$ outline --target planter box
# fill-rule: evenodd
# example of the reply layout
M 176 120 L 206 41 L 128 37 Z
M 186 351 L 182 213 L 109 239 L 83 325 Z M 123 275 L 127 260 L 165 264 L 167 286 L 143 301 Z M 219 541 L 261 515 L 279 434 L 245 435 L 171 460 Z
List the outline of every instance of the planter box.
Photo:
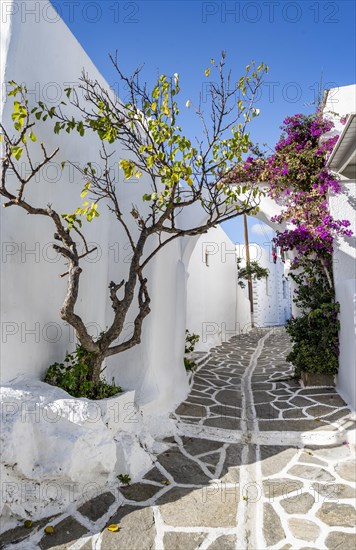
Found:
M 304 386 L 335 386 L 335 376 L 328 374 L 310 373 L 301 371 L 301 378 L 303 382 Z

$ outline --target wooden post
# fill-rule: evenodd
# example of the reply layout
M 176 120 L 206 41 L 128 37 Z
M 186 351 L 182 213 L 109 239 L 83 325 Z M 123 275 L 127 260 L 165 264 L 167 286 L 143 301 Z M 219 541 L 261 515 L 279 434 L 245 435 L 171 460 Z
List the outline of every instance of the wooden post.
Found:
M 248 233 L 247 216 L 246 214 L 245 214 L 243 215 L 244 223 L 244 237 L 245 241 L 246 259 L 246 264 L 248 268 L 250 265 L 249 241 Z M 254 326 L 254 318 L 253 295 L 253 290 L 251 273 L 248 277 L 248 292 L 250 304 L 251 324 L 252 329 Z

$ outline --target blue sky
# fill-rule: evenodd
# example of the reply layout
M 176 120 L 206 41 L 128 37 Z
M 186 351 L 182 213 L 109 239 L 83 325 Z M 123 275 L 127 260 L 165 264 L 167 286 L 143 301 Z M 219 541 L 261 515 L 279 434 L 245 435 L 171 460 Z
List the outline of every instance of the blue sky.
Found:
M 118 50 L 120 64 L 125 73 L 144 63 L 143 76 L 150 84 L 158 74 L 180 73 L 182 96 L 196 103 L 207 82 L 204 72 L 211 58 L 218 59 L 222 50 L 226 50 L 234 81 L 242 75 L 245 67 L 252 59 L 267 63 L 270 69 L 264 85 L 258 106 L 261 113 L 250 128 L 252 140 L 273 147 L 279 135 L 279 127 L 284 117 L 299 112 L 312 112 L 321 76 L 325 88 L 337 87 L 355 83 L 355 2 L 351 0 L 328 1 L 304 0 L 298 2 L 286 0 L 237 1 L 233 2 L 168 0 L 125 1 L 103 0 L 99 2 L 58 0 L 52 2 L 71 30 L 108 82 L 117 89 L 117 78 L 107 55 Z M 184 132 L 193 138 L 200 130 L 192 109 L 184 113 L 182 123 Z M 225 225 L 225 229 L 234 242 L 241 238 L 241 220 L 237 219 Z M 251 226 L 261 225 L 255 219 L 250 221 L 251 239 L 263 244 L 267 239 L 261 228 L 255 232 Z M 119 92 L 122 98 L 126 91 L 119 88 Z

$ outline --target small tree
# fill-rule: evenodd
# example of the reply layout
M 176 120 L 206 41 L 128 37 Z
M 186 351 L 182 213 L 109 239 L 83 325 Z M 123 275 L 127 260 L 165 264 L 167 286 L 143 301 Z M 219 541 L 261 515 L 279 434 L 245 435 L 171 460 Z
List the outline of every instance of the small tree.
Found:
M 14 130 L 0 126 L 3 140 L 2 173 L 0 192 L 5 199 L 4 207 L 18 206 L 31 215 L 43 216 L 53 220 L 55 247 L 69 265 L 63 276 L 68 277 L 67 292 L 60 312 L 61 318 L 72 326 L 86 358 L 90 381 L 99 384 L 103 359 L 129 349 L 140 342 L 143 321 L 150 311 L 150 300 L 145 269 L 154 256 L 164 247 L 177 238 L 202 234 L 217 224 L 246 213 L 253 214 L 258 210 L 258 189 L 252 186 L 240 185 L 232 186 L 226 182 L 226 176 L 251 145 L 246 128 L 252 117 L 258 114 L 254 107 L 255 97 L 267 68 L 262 62 L 257 68 L 254 63 L 246 67 L 246 74 L 234 85 L 225 68 L 225 53 L 218 64 L 211 60 L 211 66 L 204 72 L 207 78 L 213 70 L 217 73 L 219 84 L 210 84 L 210 109 L 207 117 L 203 112 L 201 102 L 195 110 L 203 126 L 203 138 L 194 146 L 178 124 L 179 109 L 177 99 L 180 89 L 178 73 L 172 77 L 160 76 L 151 92 L 139 80 L 140 68 L 129 78 L 123 75 L 115 58 L 110 58 L 121 80 L 129 90 L 130 100 L 125 104 L 83 72 L 79 82 L 79 90 L 84 93 L 85 102 L 79 102 L 78 89 L 65 89 L 70 104 L 78 109 L 78 119 L 66 115 L 66 103 L 62 102 L 60 106 L 48 108 L 43 102 L 38 102 L 31 110 L 24 86 L 11 82 L 12 89 L 8 95 L 15 98 L 13 112 Z M 58 148 L 49 153 L 41 142 L 42 160 L 36 165 L 32 162 L 30 141 L 36 142 L 35 127 L 37 121 L 54 122 L 54 133 L 77 131 L 83 137 L 89 132 L 97 134 L 102 142 L 101 157 L 103 166 L 99 174 L 90 163 L 78 168 L 85 182 L 81 195 L 85 202 L 69 214 L 58 213 L 52 205 L 35 206 L 25 199 L 24 193 L 34 176 L 58 154 Z M 98 284 L 109 284 L 109 294 L 113 311 L 113 319 L 109 327 L 95 340 L 89 333 L 83 319 L 75 312 L 82 270 L 81 259 L 92 252 L 87 245 L 83 220 L 91 221 L 99 216 L 99 204 L 106 204 L 119 225 L 123 228 L 132 249 L 132 254 L 127 277 L 120 282 L 103 281 Z M 133 205 L 130 213 L 124 211 L 118 197 L 118 184 L 110 167 L 113 152 L 109 152 L 107 144 L 119 143 L 129 154 L 119 164 L 127 179 L 139 178 L 144 174 L 149 178 L 151 190 L 143 196 L 143 207 Z M 200 205 L 203 222 L 184 228 L 181 223 L 181 212 L 195 204 Z M 135 305 L 139 305 L 131 338 L 119 344 L 115 342 L 121 334 L 130 309 Z M 18 161 L 24 157 L 27 164 L 26 178 L 19 172 Z M 84 253 L 80 255 L 75 241 L 79 237 L 84 245 Z M 136 222 L 135 232 L 129 228 L 128 216 L 132 216 Z M 17 190 L 7 175 L 10 169 L 15 176 Z
M 238 272 L 238 284 L 241 288 L 245 288 L 246 285 L 244 281 L 249 279 L 251 277 L 254 281 L 264 279 L 262 278 L 267 278 L 269 274 L 269 270 L 260 266 L 256 260 L 251 261 L 250 264 L 244 267 L 240 267 L 241 261 L 242 263 L 242 258 L 237 258 Z

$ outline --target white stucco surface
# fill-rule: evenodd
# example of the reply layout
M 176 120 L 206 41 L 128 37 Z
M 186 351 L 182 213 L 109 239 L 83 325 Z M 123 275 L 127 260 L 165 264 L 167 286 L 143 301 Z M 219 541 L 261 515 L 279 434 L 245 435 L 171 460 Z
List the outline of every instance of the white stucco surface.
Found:
M 188 267 L 187 292 L 187 317 L 186 326 L 189 331 L 199 335 L 200 339 L 196 347 L 196 351 L 205 351 L 228 340 L 233 336 L 250 329 L 249 303 L 243 292 L 238 292 L 237 279 L 237 269 L 235 245 L 224 232 L 222 228 L 218 226 L 199 238 L 191 255 Z
M 58 277 L 65 269 L 64 261 L 52 250 L 53 228 L 48 220 L 29 216 L 13 206 L 2 213 L 2 344 L 1 348 L 2 380 L 7 381 L 18 375 L 24 375 L 38 379 L 42 377 L 51 363 L 63 359 L 66 351 L 74 349 L 75 341 L 72 329 L 60 320 L 59 311 L 65 294 L 66 280 Z M 188 388 L 183 362 L 185 319 L 185 273 L 181 258 L 181 243 L 177 241 L 162 252 L 161 256 L 152 262 L 146 274 L 149 279 L 152 309 L 149 320 L 145 325 L 141 345 L 111 360 L 107 372 L 107 377 L 115 376 L 117 382 L 126 389 L 136 388 L 141 402 L 156 400 L 161 410 L 173 407 L 172 396 L 178 402 L 183 398 Z M 55 14 L 47 13 L 39 22 L 29 16 L 25 26 L 21 20 L 21 9 L 12 16 L 7 18 L 7 32 L 1 35 L 2 63 L 5 81 L 13 80 L 25 83 L 29 92 L 30 108 L 41 98 L 50 105 L 66 99 L 63 88 L 77 82 L 83 68 L 105 86 L 109 87 L 66 26 Z M 112 316 L 107 287 L 111 280 L 120 281 L 127 270 L 130 252 L 127 241 L 117 223 L 103 208 L 100 219 L 86 225 L 85 229 L 88 241 L 97 246 L 97 252 L 84 260 L 78 310 L 95 335 L 111 323 Z M 59 145 L 60 150 L 48 170 L 29 186 L 27 198 L 37 205 L 46 205 L 49 201 L 60 213 L 72 211 L 80 204 L 80 193 L 83 183 L 69 166 L 60 171 L 60 162 L 67 159 L 84 165 L 88 160 L 97 161 L 100 144 L 96 136 L 88 134 L 83 138 L 75 134 L 54 135 L 50 124 L 44 124 L 36 130 L 38 142 L 43 141 L 48 151 Z M 118 173 L 120 203 L 125 211 L 130 211 L 134 202 L 144 209 L 142 195 L 149 190 L 146 180 L 123 182 L 123 175 Z M 7 101 L 3 110 L 3 120 L 6 126 L 11 126 L 12 101 Z M 125 327 L 123 338 L 128 338 L 132 329 L 133 312 Z M 115 146 L 113 162 L 116 167 L 121 155 L 120 147 Z M 39 160 L 38 143 L 32 147 L 35 160 Z M 128 215 L 131 230 L 136 231 L 135 221 Z M 27 1 L 27 9 L 35 6 L 36 2 Z
M 152 465 L 151 453 L 162 450 L 154 440 L 162 434 L 173 434 L 175 428 L 172 420 L 156 416 L 155 423 L 147 421 L 143 410 L 138 410 L 135 403 L 135 392 L 129 391 L 105 400 L 93 401 L 83 398 L 74 398 L 61 389 L 33 379 L 20 377 L 10 383 L 3 385 L 0 392 L 0 404 L 2 427 L 0 437 L 2 451 L 1 470 L 2 491 L 0 501 L 1 531 L 11 527 L 17 517 L 30 517 L 34 520 L 67 510 L 71 505 L 76 506 L 90 497 L 104 492 L 109 485 L 114 486 L 118 474 L 127 474 L 134 480 L 144 474 Z
M 338 389 L 351 405 L 356 409 L 356 267 L 356 181 L 341 176 L 342 194 L 329 196 L 329 201 L 331 213 L 337 219 L 345 219 L 351 222 L 350 228 L 353 232 L 353 237 L 339 237 L 334 244 L 333 265 L 336 298 L 340 305 L 340 346 L 339 373 L 337 379 Z M 336 130 L 340 135 L 344 127 L 339 118 L 356 111 L 356 85 L 351 85 L 330 90 L 327 99 L 325 110 L 334 120 Z M 341 116 L 334 116 L 333 112 Z
M 19 375 L 41 379 L 51 363 L 63 359 L 66 352 L 74 349 L 75 341 L 73 330 L 60 320 L 59 311 L 65 295 L 66 279 L 58 276 L 66 270 L 63 260 L 52 250 L 53 230 L 49 220 L 29 216 L 15 206 L 4 210 L 2 217 L 2 275 L 1 279 L 2 315 L 1 377 L 6 382 Z M 176 240 L 165 248 L 150 264 L 146 272 L 151 298 L 151 315 L 145 320 L 141 345 L 108 360 L 107 379 L 113 377 L 125 389 L 135 389 L 138 401 L 142 404 L 156 403 L 156 411 L 171 410 L 185 395 L 188 389 L 187 379 L 183 364 L 187 293 L 186 284 L 190 258 L 197 239 Z M 76 85 L 83 67 L 93 79 L 109 87 L 73 35 L 48 4 L 45 17 L 28 17 L 24 26 L 21 5 L 18 1 L 2 23 L 1 44 L 3 77 L 5 81 L 13 80 L 27 84 L 31 108 L 40 99 L 53 106 L 66 99 L 64 87 Z M 84 226 L 88 240 L 98 251 L 83 261 L 78 311 L 95 336 L 111 323 L 112 315 L 107 286 L 111 280 L 119 283 L 127 271 L 130 253 L 127 239 L 114 219 L 102 207 L 100 219 Z M 88 132 L 83 139 L 76 133 L 55 135 L 50 124 L 44 123 L 36 128 L 38 142 L 32 145 L 34 161 L 40 159 L 39 142 L 44 141 L 49 152 L 59 146 L 60 151 L 46 171 L 41 171 L 37 180 L 30 185 L 26 195 L 29 201 L 42 207 L 50 202 L 59 213 L 72 211 L 82 202 L 79 196 L 84 183 L 69 165 L 60 170 L 60 161 L 69 160 L 83 165 L 88 161 L 99 161 L 100 141 Z M 133 204 L 144 210 L 142 195 L 149 190 L 149 182 L 145 180 L 125 182 L 116 167 L 123 153 L 115 143 L 113 165 L 117 171 L 119 199 L 123 210 L 129 214 Z M 229 285 L 221 285 L 219 292 L 222 300 L 218 315 L 213 312 L 213 302 L 206 311 L 197 310 L 198 322 L 205 321 L 208 314 L 219 323 L 224 321 L 226 307 L 230 300 L 231 290 Z M 205 219 L 200 207 L 193 206 L 180 219 L 181 226 L 190 227 Z M 259 218 L 270 217 L 278 212 L 278 207 L 264 198 Z M 12 100 L 3 105 L 3 120 L 6 126 L 11 126 Z M 133 311 L 127 321 L 122 338 L 128 338 L 132 330 Z M 38 9 L 37 2 L 26 0 L 26 10 Z M 133 232 L 137 231 L 136 221 L 128 214 L 128 222 Z M 240 307 L 240 325 L 245 326 L 244 308 Z M 232 254 L 220 267 L 229 270 Z M 67 114 L 76 114 L 69 105 Z M 226 321 L 234 320 L 236 310 Z
M 148 448 L 154 448 L 156 434 L 168 433 L 171 425 L 164 416 L 183 400 L 188 391 L 188 380 L 183 361 L 186 328 L 201 335 L 198 349 L 205 350 L 250 327 L 249 304 L 245 292 L 238 287 L 234 245 L 220 227 L 198 238 L 178 240 L 166 247 L 152 262 L 146 274 L 151 298 L 151 313 L 144 323 L 141 345 L 108 360 L 106 375 L 127 390 L 135 390 L 135 406 L 129 401 L 123 424 L 113 443 L 113 427 L 105 410 L 95 426 L 72 422 L 64 415 L 59 424 L 43 423 L 25 425 L 15 414 L 9 416 L 6 435 L 9 446 L 6 457 L 9 462 L 22 464 L 8 479 L 16 484 L 23 475 L 33 481 L 45 475 L 43 468 L 50 462 L 47 479 L 60 483 L 67 479 L 85 483 L 87 472 L 80 472 L 79 457 L 86 456 L 85 445 L 91 444 L 98 450 L 87 464 L 87 471 L 99 472 L 104 484 L 114 472 L 136 474 L 148 466 L 147 455 L 137 443 L 136 438 Z M 67 399 L 40 381 L 51 363 L 62 360 L 66 352 L 75 349 L 74 332 L 60 320 L 59 311 L 65 294 L 66 280 L 57 276 L 66 270 L 63 261 L 52 251 L 53 229 L 48 220 L 27 216 L 19 209 L 12 207 L 3 211 L 1 218 L 2 240 L 1 312 L 2 318 L 1 373 L 5 401 L 19 404 L 25 397 L 34 407 L 38 402 L 45 411 L 49 400 Z M 26 83 L 32 107 L 40 99 L 54 105 L 65 99 L 64 88 L 77 82 L 83 68 L 103 85 L 109 87 L 72 34 L 54 12 L 37 21 L 31 17 L 23 24 L 20 10 L 1 22 L 1 77 L 6 81 L 11 80 Z M 100 218 L 85 226 L 89 242 L 97 247 L 97 253 L 84 260 L 78 310 L 95 335 L 108 326 L 112 318 L 107 286 L 110 281 L 120 282 L 128 269 L 130 252 L 127 241 L 114 219 L 102 208 Z M 30 186 L 26 196 L 34 205 L 45 206 L 49 201 L 58 212 L 69 212 L 79 205 L 83 182 L 68 166 L 61 172 L 60 162 L 67 159 L 83 164 L 97 161 L 100 143 L 95 136 L 88 134 L 82 138 L 75 134 L 55 136 L 49 123 L 36 128 L 38 143 L 31 146 L 35 160 L 39 159 L 38 144 L 42 140 L 49 151 L 59 146 L 60 151 L 50 168 Z M 125 182 L 118 172 L 118 192 L 123 211 L 130 212 L 133 203 L 143 209 L 142 195 L 149 190 L 148 180 Z M 270 199 L 264 198 L 258 218 L 268 223 L 281 209 Z M 195 206 L 178 221 L 189 228 L 204 217 Z M 63 470 L 53 471 L 54 435 L 58 432 L 57 446 L 63 445 L 67 455 L 59 454 L 57 462 Z M 11 125 L 11 101 L 1 106 L 4 125 Z M 338 299 L 350 302 L 350 283 L 340 289 Z M 134 312 L 128 318 L 122 338 L 130 337 Z M 116 143 L 113 161 L 116 167 L 123 154 Z M 341 336 L 343 350 L 351 349 L 347 334 Z M 27 9 L 36 8 L 37 1 L 27 0 Z M 81 400 L 74 407 L 80 420 Z M 135 231 L 135 220 L 128 217 L 130 228 Z M 351 313 L 343 307 L 342 313 L 348 320 Z M 209 265 L 205 264 L 204 246 Z M 42 468 L 32 470 L 37 462 Z M 23 451 L 29 458 L 18 456 Z
M 291 317 L 291 294 L 290 281 L 286 276 L 287 270 L 279 255 L 275 265 L 269 251 L 261 247 L 258 247 L 260 252 L 258 262 L 261 266 L 269 270 L 268 278 L 259 280 L 253 281 L 254 301 L 254 320 L 257 327 L 284 325 L 287 320 Z

